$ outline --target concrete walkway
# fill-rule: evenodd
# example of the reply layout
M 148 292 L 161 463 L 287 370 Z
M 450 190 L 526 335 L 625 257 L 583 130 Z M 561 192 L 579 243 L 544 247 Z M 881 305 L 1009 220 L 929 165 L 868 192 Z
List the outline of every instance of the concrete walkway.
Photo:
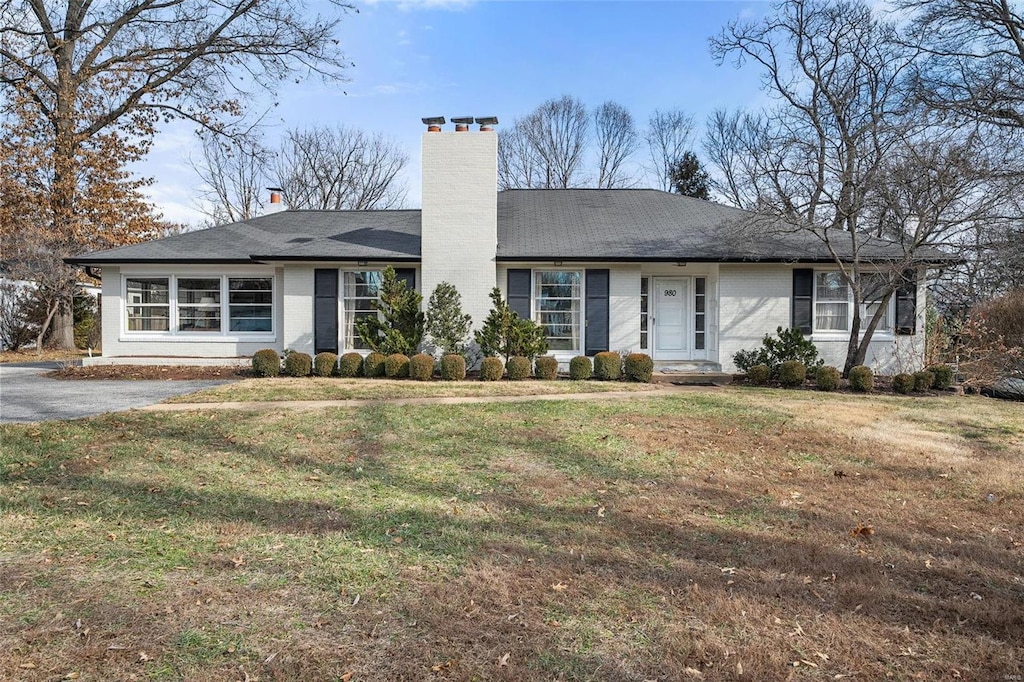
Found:
M 414 398 L 283 401 L 220 402 L 198 403 L 163 403 L 148 405 L 140 410 L 152 412 L 175 412 L 205 410 L 266 411 L 273 410 L 315 410 L 327 408 L 352 408 L 381 405 L 405 406 L 418 405 L 442 405 L 533 402 L 540 401 L 587 401 L 655 397 L 660 397 L 687 392 L 702 392 L 719 388 L 714 386 L 688 386 L 667 385 L 645 391 L 614 391 L 610 392 L 501 396 L 418 397 Z
M 0 364 L 0 423 L 19 423 L 78 418 L 142 407 L 179 395 L 223 384 L 228 381 L 82 380 L 63 380 L 40 376 L 44 373 L 59 368 L 58 363 L 50 362 Z

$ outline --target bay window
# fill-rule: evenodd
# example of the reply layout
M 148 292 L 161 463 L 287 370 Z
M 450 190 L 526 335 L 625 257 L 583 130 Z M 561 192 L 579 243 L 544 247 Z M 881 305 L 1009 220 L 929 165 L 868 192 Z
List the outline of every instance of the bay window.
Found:
M 546 271 L 535 271 L 535 303 L 534 308 L 537 322 L 544 328 L 550 350 L 578 352 L 581 348 L 580 340 L 581 324 L 581 273 L 577 271 Z

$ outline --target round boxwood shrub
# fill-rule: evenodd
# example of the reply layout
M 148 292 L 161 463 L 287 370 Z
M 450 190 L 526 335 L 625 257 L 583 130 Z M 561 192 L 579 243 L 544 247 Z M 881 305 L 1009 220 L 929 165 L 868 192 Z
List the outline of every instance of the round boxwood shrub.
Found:
M 370 352 L 363 360 L 363 376 L 373 378 L 385 376 L 385 366 L 386 356 L 377 352 Z
M 529 358 L 518 356 L 514 356 L 508 359 L 506 366 L 506 370 L 509 380 L 516 381 L 525 379 L 530 376 L 531 364 Z
M 851 369 L 848 378 L 851 389 L 856 392 L 860 392 L 864 393 L 872 391 L 874 386 L 874 376 L 871 368 L 863 365 L 858 365 Z
M 364 359 L 358 352 L 350 352 L 342 355 L 338 363 L 336 372 L 338 376 L 345 378 L 350 378 L 360 376 L 363 372 Z
M 788 388 L 793 388 L 801 386 L 806 382 L 806 366 L 801 362 L 794 360 L 790 360 L 782 363 L 779 368 L 779 381 L 782 386 Z
M 252 367 L 255 374 L 260 377 L 274 377 L 278 376 L 281 370 L 281 360 L 277 351 L 272 349 L 263 349 L 258 351 L 253 355 L 252 362 Z
M 621 357 L 618 353 L 610 351 L 604 351 L 596 354 L 594 358 L 594 365 L 593 374 L 595 379 L 610 381 L 618 380 L 621 375 L 622 362 Z
M 441 358 L 439 367 L 441 378 L 448 381 L 460 381 L 465 379 L 466 375 L 466 365 L 465 358 L 458 354 L 446 354 Z
M 837 368 L 829 366 L 821 366 L 815 372 L 815 382 L 818 390 L 825 391 L 834 391 L 840 386 L 841 373 Z
M 915 382 L 914 378 L 912 375 L 905 373 L 900 373 L 892 377 L 892 387 L 894 392 L 901 394 L 908 394 L 913 390 Z
M 409 375 L 412 379 L 420 381 L 430 381 L 432 377 L 434 368 L 434 357 L 425 353 L 420 353 L 409 359 Z
M 763 364 L 757 364 L 747 369 L 747 379 L 750 384 L 756 386 L 764 386 L 767 384 L 771 371 L 767 365 Z
M 534 371 L 537 379 L 542 380 L 553 380 L 557 379 L 558 368 L 559 364 L 557 358 L 550 356 L 541 356 L 536 358 Z
M 304 377 L 309 376 L 312 370 L 312 359 L 309 354 L 301 352 L 291 352 L 286 354 L 284 361 L 284 371 L 288 376 L 295 377 Z
M 934 374 L 929 370 L 921 370 L 913 374 L 914 380 L 914 392 L 923 392 L 931 389 L 934 382 Z
M 593 371 L 592 363 L 589 357 L 585 356 L 575 356 L 570 361 L 570 379 L 575 380 L 587 380 L 591 378 Z
M 338 360 L 338 356 L 330 352 L 322 352 L 313 357 L 313 365 L 312 372 L 315 376 L 324 377 L 329 377 L 334 373 Z
M 384 373 L 387 378 L 405 378 L 409 377 L 410 361 L 409 357 L 400 353 L 394 353 L 386 357 L 384 363 Z
M 501 379 L 504 372 L 504 366 L 501 359 L 496 357 L 487 357 L 483 359 L 479 372 L 479 378 L 484 381 L 497 381 Z
M 933 373 L 934 377 L 932 388 L 945 391 L 951 387 L 954 379 L 954 372 L 953 368 L 947 365 L 937 365 L 927 368 Z
M 644 353 L 630 353 L 625 358 L 623 362 L 623 369 L 624 375 L 627 381 L 648 383 L 652 382 L 654 365 L 653 359 L 648 355 Z

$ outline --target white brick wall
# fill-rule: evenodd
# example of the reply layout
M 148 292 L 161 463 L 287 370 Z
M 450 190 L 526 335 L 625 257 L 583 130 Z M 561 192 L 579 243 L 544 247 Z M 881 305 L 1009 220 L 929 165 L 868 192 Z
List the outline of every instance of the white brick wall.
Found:
M 312 354 L 314 347 L 313 331 L 314 293 L 314 266 L 291 266 L 284 267 L 282 307 L 283 317 L 282 332 L 282 350 L 291 350 Z
M 425 306 L 437 284 L 445 280 L 455 285 L 462 297 L 463 310 L 472 316 L 474 328 L 478 328 L 490 309 L 489 294 L 496 281 L 497 199 L 497 134 L 493 132 L 424 132 L 422 142 L 422 279 L 420 286 Z
M 640 352 L 640 284 L 641 270 L 638 264 L 628 266 L 614 266 L 610 268 L 609 313 L 609 349 L 615 351 L 625 351 Z

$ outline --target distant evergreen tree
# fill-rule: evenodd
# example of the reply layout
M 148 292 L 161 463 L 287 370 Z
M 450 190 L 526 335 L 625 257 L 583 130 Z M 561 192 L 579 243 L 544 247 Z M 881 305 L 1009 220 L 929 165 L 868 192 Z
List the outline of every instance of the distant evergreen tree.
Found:
M 710 199 L 709 182 L 709 174 L 703 169 L 697 156 L 692 151 L 686 151 L 669 169 L 671 186 L 673 191 L 682 195 L 706 200 Z

